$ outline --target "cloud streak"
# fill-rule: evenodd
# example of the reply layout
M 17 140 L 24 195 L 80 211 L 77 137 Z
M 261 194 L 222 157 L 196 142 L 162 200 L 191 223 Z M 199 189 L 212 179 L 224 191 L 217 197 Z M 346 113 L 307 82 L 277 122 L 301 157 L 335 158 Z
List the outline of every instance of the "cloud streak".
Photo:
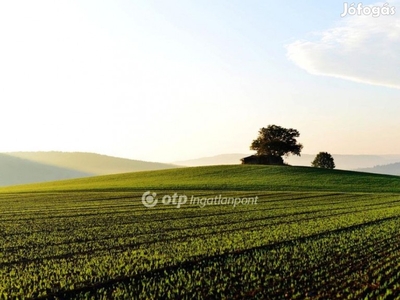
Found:
M 377 18 L 370 16 L 347 16 L 339 21 L 334 27 L 322 32 L 316 33 L 314 40 L 298 40 L 286 46 L 288 59 L 292 61 L 298 66 L 311 74 L 335 77 L 363 83 L 400 89 L 400 1 L 389 3 L 396 8 L 396 14 L 391 16 L 381 16 Z

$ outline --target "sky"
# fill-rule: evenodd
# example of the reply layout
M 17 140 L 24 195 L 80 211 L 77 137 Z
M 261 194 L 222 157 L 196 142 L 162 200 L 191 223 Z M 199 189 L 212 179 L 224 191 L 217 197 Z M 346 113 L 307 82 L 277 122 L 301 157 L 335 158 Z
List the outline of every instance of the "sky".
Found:
M 304 153 L 313 154 L 323 151 L 335 154 L 400 154 L 400 0 L 384 2 L 363 1 L 360 11 L 348 9 L 352 2 L 330 1 L 240 1 L 236 0 L 150 1 L 89 1 L 85 0 L 27 1 L 0 1 L 0 152 L 25 151 L 72 151 L 91 152 L 140 160 L 170 162 L 228 153 L 252 153 L 249 147 L 261 127 L 273 124 L 299 130 Z M 349 13 L 343 17 L 346 5 Z

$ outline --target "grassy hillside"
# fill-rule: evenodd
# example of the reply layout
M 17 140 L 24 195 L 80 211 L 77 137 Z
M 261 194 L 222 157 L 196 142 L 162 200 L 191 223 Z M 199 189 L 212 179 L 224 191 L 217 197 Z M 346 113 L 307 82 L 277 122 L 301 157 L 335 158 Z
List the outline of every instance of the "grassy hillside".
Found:
M 152 208 L 145 207 L 141 200 L 143 190 L 131 191 L 83 191 L 72 192 L 22 193 L 0 193 L 0 299 L 400 299 L 399 278 L 400 251 L 399 247 L 400 207 L 399 193 L 370 193 L 242 191 L 223 191 L 224 196 L 249 198 L 258 195 L 258 202 L 247 205 L 201 205 L 189 202 L 180 208 L 159 202 Z M 301 184 L 316 177 L 321 183 L 311 182 L 310 189 L 333 187 L 337 189 L 351 188 L 344 183 L 351 180 L 356 191 L 368 185 L 372 190 L 388 180 L 393 180 L 387 188 L 392 188 L 398 181 L 396 177 L 376 176 L 365 176 L 361 174 L 286 167 L 282 168 L 240 166 L 240 168 L 226 167 L 183 169 L 182 173 L 167 171 L 141 173 L 139 177 L 133 174 L 95 178 L 88 182 L 94 187 L 114 186 L 119 181 L 125 187 L 163 182 L 165 186 L 197 186 L 196 181 L 219 186 L 224 183 L 235 185 L 246 184 L 247 188 L 261 186 L 267 181 L 269 188 L 291 187 L 304 188 Z M 218 192 L 213 190 L 181 191 L 174 188 L 176 192 L 203 198 L 213 198 Z M 86 188 L 84 180 L 67 183 L 72 187 Z M 161 195 L 170 191 L 159 191 Z M 256 177 L 259 182 L 251 183 Z
M 36 162 L 63 168 L 72 169 L 81 172 L 99 175 L 122 173 L 140 171 L 165 169 L 178 167 L 170 164 L 143 161 L 127 159 L 92 153 L 74 152 L 57 152 L 17 152 L 7 153 L 8 155 Z
M 262 190 L 269 191 L 325 191 L 348 192 L 400 192 L 400 177 L 394 176 L 336 170 L 326 170 L 307 167 L 231 165 L 229 166 L 218 166 L 198 167 L 141 172 L 112 175 L 94 177 L 39 184 L 11 187 L 0 189 L 0 192 L 59 191 L 88 190 L 146 190 L 150 189 L 181 190 L 239 190 L 258 191 Z
M 389 295 L 386 299 L 400 299 L 398 262 L 400 258 L 399 242 L 400 212 L 400 177 L 335 170 L 324 170 L 306 167 L 230 165 L 175 169 L 111 175 L 5 188 L 0 189 L 0 257 L 0 299 L 167 299 L 202 299 L 304 299 L 378 299 L 383 295 Z M 178 209 L 176 205 L 158 202 L 150 209 L 141 202 L 143 191 L 152 190 L 159 195 L 177 193 L 204 199 L 211 198 L 219 194 L 229 197 L 248 199 L 257 195 L 258 201 L 236 206 L 193 203 L 189 201 Z M 371 288 L 370 282 L 379 283 Z

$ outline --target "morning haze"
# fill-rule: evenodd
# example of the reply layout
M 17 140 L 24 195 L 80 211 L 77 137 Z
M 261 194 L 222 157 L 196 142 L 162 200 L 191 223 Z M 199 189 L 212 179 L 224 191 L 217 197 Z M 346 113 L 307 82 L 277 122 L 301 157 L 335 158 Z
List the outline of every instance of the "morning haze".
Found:
M 96 2 L 90 1 L 44 1 L 3 1 L 0 5 L 0 33 L 3 41 L 0 56 L 2 88 L 0 94 L 4 113 L 0 119 L 0 125 L 3 130 L 0 152 L 41 151 L 90 152 L 125 158 L 166 163 L 227 153 L 247 153 L 250 140 L 258 129 L 271 123 L 299 129 L 304 147 L 303 152 L 313 154 L 323 150 L 334 154 L 375 155 L 400 154 L 400 145 L 398 116 L 400 112 L 398 71 L 399 61 L 398 23 L 400 14 L 375 18 L 371 16 L 339 16 L 343 11 L 343 2 L 321 1 L 315 3 L 256 1 L 250 5 L 245 2 L 218 1 L 170 3 L 139 1 Z

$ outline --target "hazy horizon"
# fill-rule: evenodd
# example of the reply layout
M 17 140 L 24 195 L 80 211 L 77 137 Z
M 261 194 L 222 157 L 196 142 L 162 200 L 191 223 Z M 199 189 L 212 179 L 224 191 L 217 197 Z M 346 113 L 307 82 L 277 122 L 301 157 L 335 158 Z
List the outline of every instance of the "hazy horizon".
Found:
M 298 129 L 300 134 L 299 142 L 304 145 L 303 153 L 327 152 L 346 155 L 400 155 L 400 75 L 400 1 L 386 1 L 397 10 L 393 16 L 349 15 L 341 18 L 345 2 L 331 1 L 278 2 L 274 1 L 155 1 L 20 1 L 0 2 L 0 33 L 3 45 L 0 50 L 2 115 L 0 125 L 3 130 L 0 152 L 44 151 L 87 152 L 131 159 L 166 163 L 230 153 L 253 153 L 248 148 L 260 129 L 271 124 Z M 383 6 L 381 2 L 363 1 L 362 5 Z
M 187 159 L 181 159 L 173 161 L 149 160 L 143 160 L 137 159 L 133 157 L 126 157 L 107 154 L 103 153 L 83 151 L 69 151 L 51 150 L 45 151 L 40 150 L 36 151 L 16 151 L 0 152 L 0 154 L 6 154 L 29 153 L 63 153 L 70 154 L 75 153 L 92 154 L 117 158 L 148 162 L 152 163 L 173 164 L 186 161 L 192 161 L 206 159 L 211 158 L 209 159 L 227 156 L 238 155 L 243 156 L 252 155 L 256 154 L 255 151 L 251 151 L 240 153 L 222 153 L 196 157 L 190 157 Z M 400 162 L 400 153 L 388 154 L 345 154 L 331 153 L 333 157 L 338 156 L 356 156 L 363 157 L 361 156 L 382 157 L 392 157 L 396 158 L 399 157 L 399 159 L 392 162 Z M 318 153 L 301 153 L 301 156 L 294 155 L 290 155 L 284 158 L 286 162 L 296 161 L 302 161 L 301 158 L 305 156 L 314 156 Z M 240 163 L 240 160 L 237 162 Z

